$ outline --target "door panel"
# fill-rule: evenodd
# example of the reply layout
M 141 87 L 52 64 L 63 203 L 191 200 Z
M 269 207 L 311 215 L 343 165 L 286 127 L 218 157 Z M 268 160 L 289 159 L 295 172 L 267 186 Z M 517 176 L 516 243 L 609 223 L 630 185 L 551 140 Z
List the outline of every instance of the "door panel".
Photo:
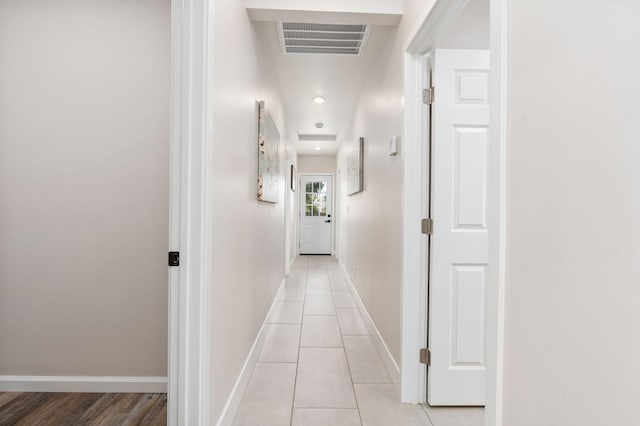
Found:
M 485 283 L 485 267 L 472 265 L 452 265 L 452 306 L 453 310 L 452 321 L 452 366 L 482 366 L 483 357 L 484 315 L 483 305 L 477 302 L 484 299 Z
M 485 300 L 488 253 L 487 208 L 489 201 L 487 189 L 489 117 L 488 92 L 489 52 L 476 50 L 437 50 L 434 55 L 433 83 L 436 96 L 432 108 L 432 180 L 431 209 L 434 226 L 430 249 L 431 263 L 429 289 L 429 347 L 431 354 L 431 364 L 428 369 L 428 400 L 431 405 L 484 405 L 485 381 L 484 347 L 485 333 Z
M 317 176 L 302 176 L 300 188 L 300 254 L 331 254 L 333 221 L 332 208 L 332 177 L 319 175 Z
M 454 229 L 460 230 L 465 229 L 486 229 L 486 166 L 488 134 L 488 127 L 455 127 L 453 171 L 454 187 L 453 201 L 454 215 Z

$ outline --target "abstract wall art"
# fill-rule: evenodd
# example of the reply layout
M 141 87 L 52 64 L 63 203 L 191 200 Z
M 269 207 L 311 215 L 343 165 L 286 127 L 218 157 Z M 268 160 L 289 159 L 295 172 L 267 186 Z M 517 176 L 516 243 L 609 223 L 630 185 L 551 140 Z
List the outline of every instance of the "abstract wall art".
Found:
M 360 137 L 358 141 L 352 146 L 347 158 L 347 195 L 353 195 L 363 191 L 364 187 L 363 180 L 364 145 L 364 138 Z
M 280 135 L 276 126 L 271 116 L 265 108 L 265 101 L 257 101 L 258 117 L 258 168 L 257 199 L 261 201 L 278 203 L 281 186 L 280 165 Z

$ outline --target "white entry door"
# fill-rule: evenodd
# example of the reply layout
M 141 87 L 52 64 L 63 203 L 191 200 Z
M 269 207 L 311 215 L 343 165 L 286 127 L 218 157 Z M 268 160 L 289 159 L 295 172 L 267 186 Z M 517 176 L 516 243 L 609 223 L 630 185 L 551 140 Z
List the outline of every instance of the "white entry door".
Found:
M 316 176 L 301 176 L 300 195 L 300 233 L 299 231 L 300 254 L 331 254 L 333 221 L 332 208 L 332 176 L 322 175 Z
M 489 252 L 489 230 L 487 226 L 487 208 L 498 194 L 488 194 L 489 115 L 488 92 L 490 55 L 486 50 L 435 50 L 432 76 L 435 97 L 432 107 L 431 212 L 433 223 L 430 254 L 431 258 L 429 289 L 429 324 L 428 337 L 431 360 L 428 370 L 428 402 L 432 405 L 485 405 L 485 306 Z

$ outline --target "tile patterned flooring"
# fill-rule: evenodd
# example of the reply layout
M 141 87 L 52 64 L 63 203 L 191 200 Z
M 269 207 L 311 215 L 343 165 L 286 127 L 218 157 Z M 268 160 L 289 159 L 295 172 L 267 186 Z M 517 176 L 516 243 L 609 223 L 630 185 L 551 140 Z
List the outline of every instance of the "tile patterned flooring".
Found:
M 283 292 L 272 313 L 263 348 L 234 423 L 235 426 L 450 426 L 483 426 L 483 409 L 435 408 L 400 403 L 394 387 L 367 329 L 361 314 L 347 287 L 345 279 L 335 259 L 330 256 L 299 256 L 294 263 Z

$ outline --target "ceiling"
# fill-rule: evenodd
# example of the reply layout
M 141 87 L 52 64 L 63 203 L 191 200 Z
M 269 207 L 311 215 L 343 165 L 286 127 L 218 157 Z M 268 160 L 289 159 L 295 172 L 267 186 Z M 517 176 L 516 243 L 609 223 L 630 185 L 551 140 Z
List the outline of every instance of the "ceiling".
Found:
M 388 33 L 388 26 L 371 26 L 369 37 L 364 50 L 360 56 L 325 54 L 282 54 L 277 22 L 254 22 L 275 70 L 283 100 L 289 134 L 288 136 L 299 154 L 328 155 L 336 153 L 342 137 L 351 123 L 361 89 L 369 69 L 376 55 L 381 41 Z M 298 141 L 298 134 L 337 134 L 337 141 Z M 318 94 L 326 98 L 325 104 L 316 104 L 311 99 Z M 324 128 L 318 130 L 315 125 L 318 121 L 324 123 Z

